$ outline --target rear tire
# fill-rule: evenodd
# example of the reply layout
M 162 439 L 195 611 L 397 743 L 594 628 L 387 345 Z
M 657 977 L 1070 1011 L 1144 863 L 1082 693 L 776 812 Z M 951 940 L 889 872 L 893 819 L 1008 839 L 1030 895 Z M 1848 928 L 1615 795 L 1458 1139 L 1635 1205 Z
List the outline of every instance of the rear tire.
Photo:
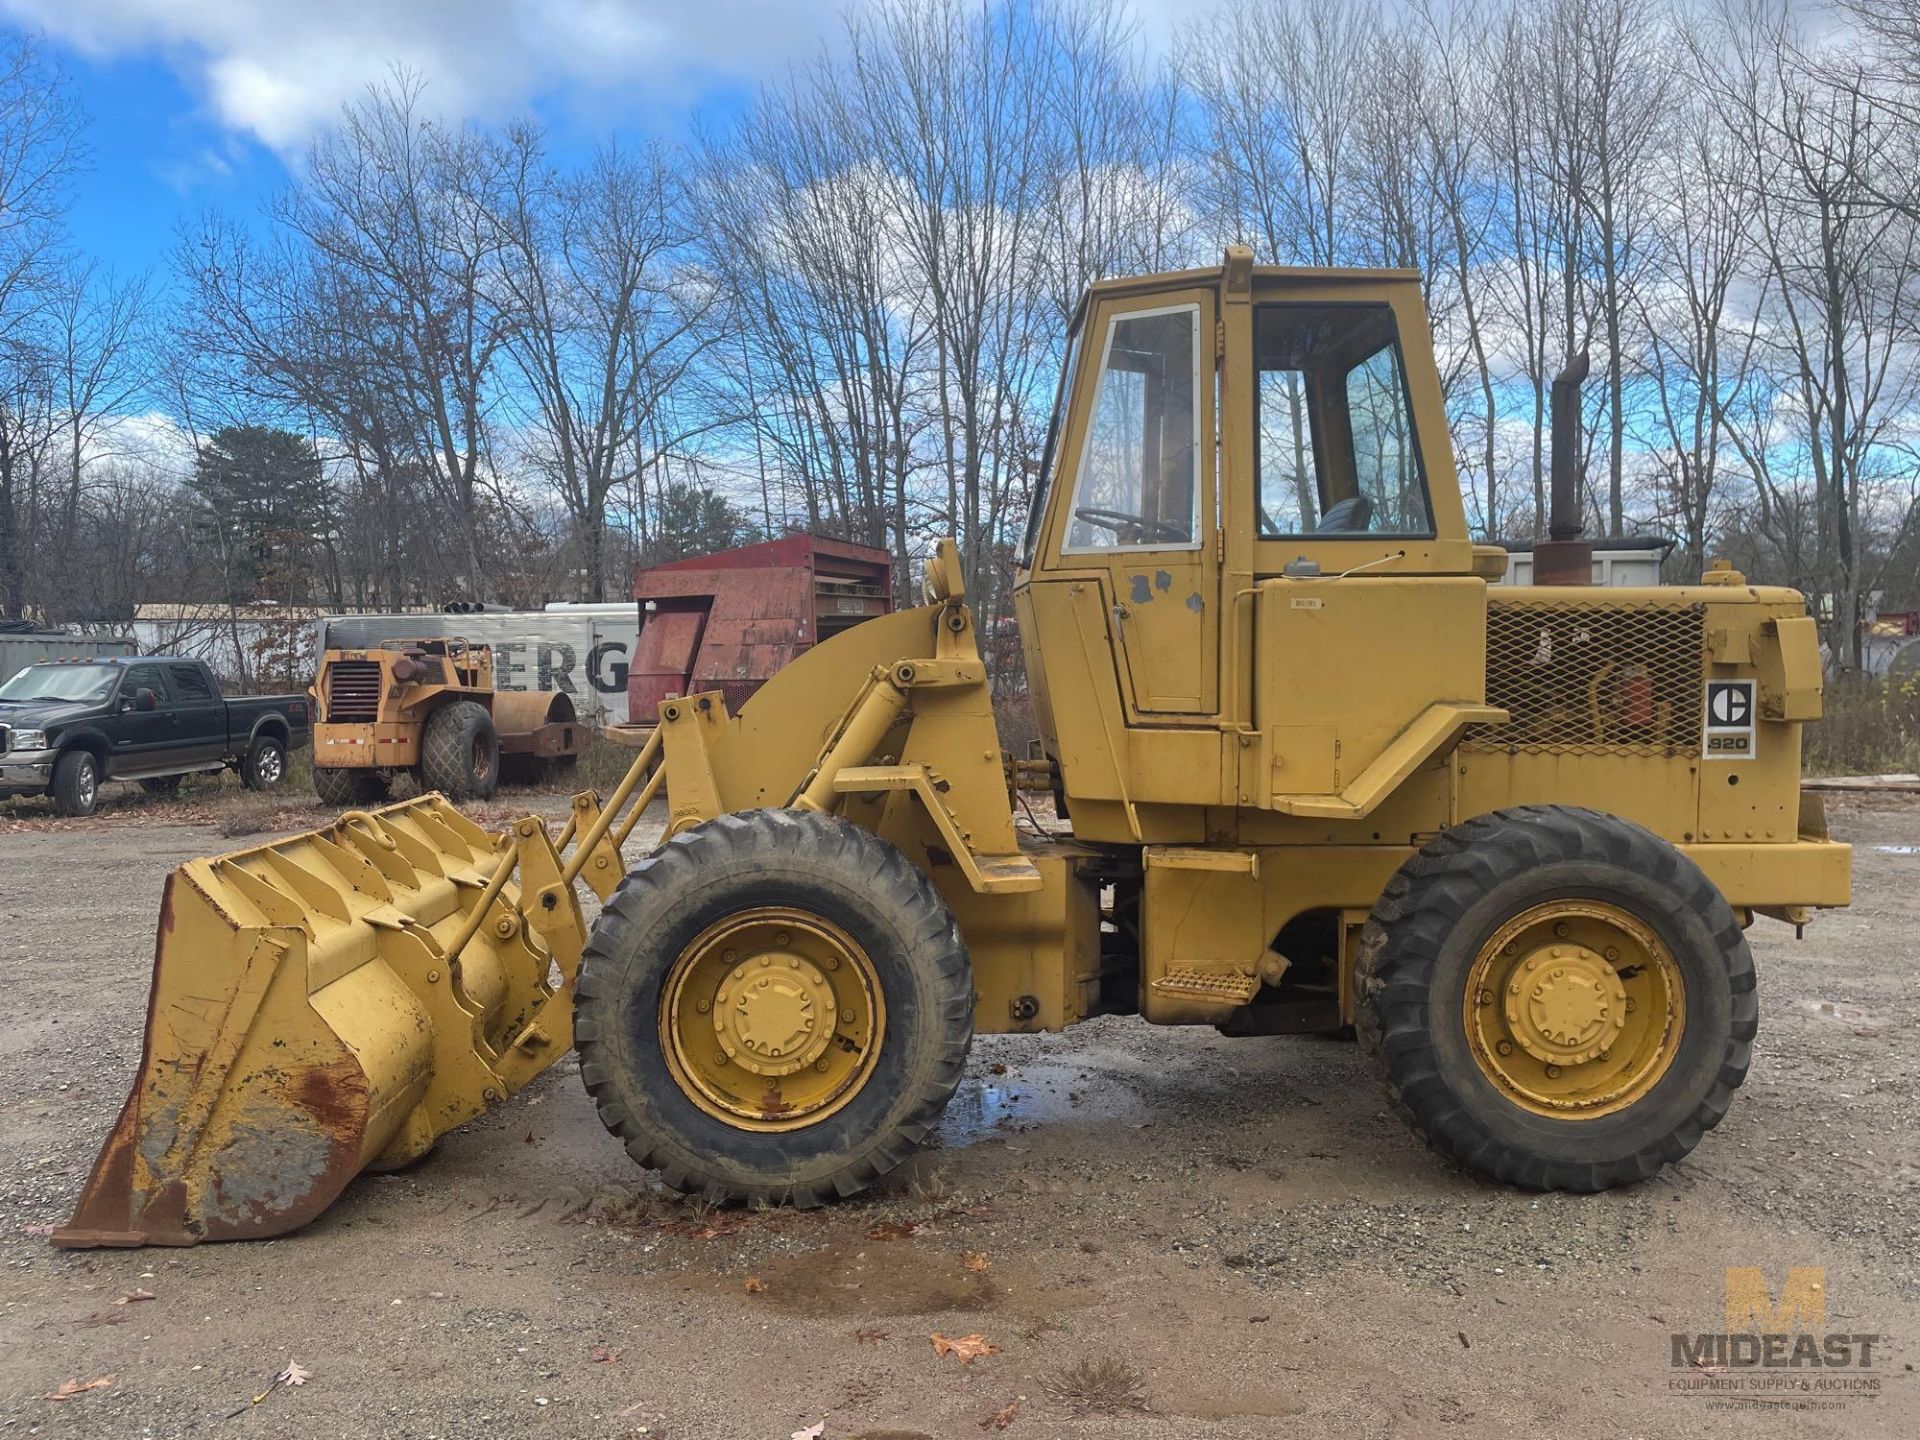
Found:
M 961 1078 L 974 1027 L 969 958 L 951 913 L 924 874 L 893 846 L 845 820 L 783 809 L 724 815 L 675 836 L 629 874 L 592 927 L 577 985 L 576 1037 L 583 1078 L 603 1122 L 640 1166 L 657 1169 L 668 1186 L 717 1200 L 812 1205 L 858 1192 L 902 1162 L 932 1129 Z M 823 1006 L 830 1022 L 821 1058 L 779 1035 L 805 1023 L 804 984 L 820 995 L 858 970 L 877 982 L 877 1023 L 865 1026 L 835 999 Z M 764 1084 L 764 1111 L 729 1113 L 700 1087 L 715 1078 L 750 1095 Z M 748 1012 L 754 978 L 791 985 L 796 1009 Z M 814 1071 L 853 1066 L 844 1093 L 815 1101 Z M 847 941 L 849 960 L 803 958 L 818 934 Z M 708 971 L 714 945 L 756 932 L 773 935 L 771 951 L 743 939 Z M 791 1053 L 793 1070 L 776 1074 L 767 1065 Z M 718 1056 L 734 1039 L 742 1043 L 731 1064 Z M 753 1053 L 769 1033 L 774 1048 Z
M 99 762 L 93 754 L 84 750 L 69 750 L 59 756 L 55 764 L 51 794 L 56 812 L 63 816 L 78 818 L 92 815 L 98 807 L 100 775 Z
M 342 768 L 324 768 L 316 766 L 312 772 L 315 794 L 326 804 L 340 806 L 375 803 L 386 799 L 389 791 L 390 777 L 386 772 L 374 769 Z
M 1757 1020 L 1754 966 L 1744 936 L 1727 902 L 1696 864 L 1659 836 L 1618 817 L 1570 807 L 1530 806 L 1487 814 L 1445 832 L 1402 867 L 1388 883 L 1363 933 L 1354 973 L 1357 1029 L 1398 1110 L 1431 1145 L 1469 1170 L 1526 1189 L 1589 1192 L 1639 1182 L 1686 1155 L 1723 1116 L 1748 1069 Z
M 499 739 L 492 718 L 485 707 L 474 701 L 455 701 L 434 712 L 425 725 L 422 740 L 421 772 L 423 788 L 442 792 L 450 799 L 490 798 L 496 791 L 500 777 Z
M 255 738 L 239 768 L 239 776 L 244 787 L 256 791 L 264 791 L 279 788 L 285 781 L 287 769 L 287 756 L 284 744 L 273 736 L 262 735 Z

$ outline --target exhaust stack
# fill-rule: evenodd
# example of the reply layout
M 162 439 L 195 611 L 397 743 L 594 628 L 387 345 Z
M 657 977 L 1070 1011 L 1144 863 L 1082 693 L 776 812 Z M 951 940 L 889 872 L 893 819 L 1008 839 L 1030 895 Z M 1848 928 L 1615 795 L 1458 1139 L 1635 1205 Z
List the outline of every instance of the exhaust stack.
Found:
M 1550 514 L 1548 538 L 1534 549 L 1534 584 L 1539 585 L 1588 585 L 1592 583 L 1592 545 L 1583 536 L 1584 525 L 1579 484 L 1578 454 L 1580 445 L 1580 386 L 1589 373 L 1589 355 L 1583 348 L 1552 381 L 1551 398 Z

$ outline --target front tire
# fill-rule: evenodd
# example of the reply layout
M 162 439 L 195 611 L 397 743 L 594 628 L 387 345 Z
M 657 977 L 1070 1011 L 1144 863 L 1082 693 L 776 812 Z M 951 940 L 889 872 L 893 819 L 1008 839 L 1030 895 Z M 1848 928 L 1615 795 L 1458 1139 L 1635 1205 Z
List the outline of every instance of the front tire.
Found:
M 491 798 L 500 782 L 500 753 L 498 735 L 492 718 L 486 708 L 475 701 L 454 701 L 434 712 L 426 722 L 422 739 L 421 772 L 423 788 L 442 792 L 451 800 Z
M 389 794 L 390 776 L 386 771 L 367 768 L 343 768 L 314 766 L 313 781 L 316 796 L 326 804 L 337 806 L 373 804 L 385 800 Z
M 1758 1020 L 1754 968 L 1744 936 L 1727 902 L 1694 862 L 1652 832 L 1617 817 L 1572 807 L 1529 806 L 1484 815 L 1444 833 L 1406 863 L 1388 883 L 1363 932 L 1354 972 L 1357 1030 L 1398 1109 L 1430 1144 L 1471 1171 L 1527 1189 L 1589 1192 L 1637 1182 L 1686 1155 L 1723 1116 L 1747 1071 Z
M 63 816 L 74 818 L 90 816 L 97 810 L 99 796 L 100 770 L 98 759 L 89 751 L 70 750 L 58 756 L 54 769 L 51 794 L 56 812 Z
M 954 918 L 925 875 L 894 847 L 845 820 L 796 811 L 762 810 L 722 816 L 677 835 L 634 869 L 597 919 L 586 947 L 577 988 L 576 1035 L 583 1077 L 603 1122 L 641 1166 L 657 1169 L 670 1187 L 724 1201 L 813 1205 L 858 1192 L 902 1162 L 935 1125 L 963 1073 L 973 1029 L 972 970 Z

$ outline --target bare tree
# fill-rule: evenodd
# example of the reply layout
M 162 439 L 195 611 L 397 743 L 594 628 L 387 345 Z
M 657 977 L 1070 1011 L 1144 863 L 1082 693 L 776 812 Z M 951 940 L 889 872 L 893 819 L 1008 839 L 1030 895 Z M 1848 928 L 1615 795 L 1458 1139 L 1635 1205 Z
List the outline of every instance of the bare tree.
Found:
M 45 323 L 58 283 L 70 182 L 83 157 L 79 118 L 64 78 L 42 58 L 34 42 L 14 35 L 0 49 L 0 618 L 19 618 L 27 608 L 26 574 L 48 445 L 56 425 Z
M 607 598 L 607 510 L 616 487 L 634 483 L 667 395 L 680 383 L 705 346 L 698 335 L 716 298 L 710 286 L 678 272 L 677 257 L 692 240 L 678 184 L 658 147 L 636 156 L 604 147 L 578 176 L 559 175 L 545 162 L 536 133 L 519 127 L 508 134 L 509 173 L 497 196 L 474 199 L 496 204 L 503 261 L 486 281 L 527 406 L 525 451 L 564 504 L 582 539 L 587 599 Z

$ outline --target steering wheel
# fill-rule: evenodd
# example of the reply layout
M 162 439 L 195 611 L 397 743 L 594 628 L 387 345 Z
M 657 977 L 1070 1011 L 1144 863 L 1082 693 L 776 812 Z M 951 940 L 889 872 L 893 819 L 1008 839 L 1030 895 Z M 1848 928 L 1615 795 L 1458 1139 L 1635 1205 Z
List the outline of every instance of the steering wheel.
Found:
M 1109 508 L 1088 506 L 1075 508 L 1072 513 L 1076 518 L 1112 531 L 1124 537 L 1122 543 L 1135 543 L 1148 540 L 1158 540 L 1181 544 L 1190 543 L 1192 537 L 1187 530 L 1167 522 L 1151 520 L 1142 515 Z

